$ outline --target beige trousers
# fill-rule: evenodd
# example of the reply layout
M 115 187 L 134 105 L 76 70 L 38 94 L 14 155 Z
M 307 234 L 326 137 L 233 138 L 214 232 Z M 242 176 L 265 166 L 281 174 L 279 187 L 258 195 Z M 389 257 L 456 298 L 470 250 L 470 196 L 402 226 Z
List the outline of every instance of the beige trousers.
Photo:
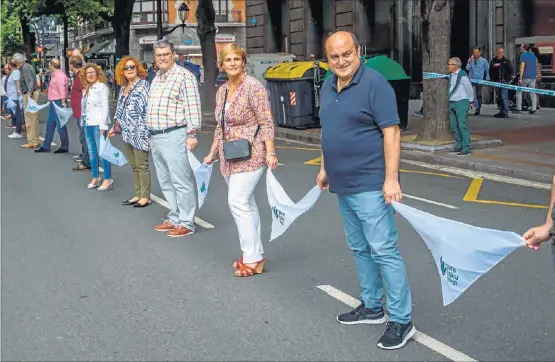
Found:
M 26 111 L 27 104 L 29 95 L 29 93 L 24 95 L 23 100 L 24 114 L 26 130 L 27 139 L 29 144 L 36 145 L 38 146 L 40 144 L 39 133 L 39 124 L 38 113 L 31 113 Z M 38 102 L 39 95 L 39 91 L 37 90 L 32 93 L 32 99 L 36 102 Z

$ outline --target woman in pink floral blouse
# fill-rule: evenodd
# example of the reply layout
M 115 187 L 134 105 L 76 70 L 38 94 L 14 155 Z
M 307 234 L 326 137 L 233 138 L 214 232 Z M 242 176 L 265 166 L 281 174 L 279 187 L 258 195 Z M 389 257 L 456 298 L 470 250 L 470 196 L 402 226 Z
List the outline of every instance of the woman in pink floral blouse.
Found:
M 244 72 L 247 54 L 238 44 L 228 44 L 221 50 L 219 58 L 219 67 L 227 73 L 229 80 L 217 91 L 215 115 L 218 122 L 211 150 L 204 160 L 208 165 L 214 162 L 219 151 L 221 172 L 228 185 L 228 203 L 237 226 L 243 256 L 231 265 L 235 270 L 234 275 L 241 278 L 263 273 L 265 261 L 260 229 L 260 218 L 254 195 L 254 189 L 261 178 L 267 165 L 271 169 L 275 169 L 278 165 L 274 144 L 274 130 L 273 119 L 266 89 L 259 81 Z M 222 143 L 246 138 L 251 144 L 251 154 L 249 159 L 230 161 L 225 159 Z M 224 127 L 225 131 L 222 138 L 222 122 L 225 122 Z

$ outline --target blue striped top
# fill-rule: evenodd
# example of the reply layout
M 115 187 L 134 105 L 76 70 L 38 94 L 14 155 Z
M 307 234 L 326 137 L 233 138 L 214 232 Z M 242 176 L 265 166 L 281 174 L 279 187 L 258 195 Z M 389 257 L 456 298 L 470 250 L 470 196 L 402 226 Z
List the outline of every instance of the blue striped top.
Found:
M 150 151 L 150 133 L 145 122 L 148 102 L 149 86 L 145 80 L 138 79 L 134 82 L 126 97 L 124 94 L 124 87 L 121 87 L 115 114 L 115 119 L 119 122 L 121 129 L 123 141 L 140 150 L 146 151 Z

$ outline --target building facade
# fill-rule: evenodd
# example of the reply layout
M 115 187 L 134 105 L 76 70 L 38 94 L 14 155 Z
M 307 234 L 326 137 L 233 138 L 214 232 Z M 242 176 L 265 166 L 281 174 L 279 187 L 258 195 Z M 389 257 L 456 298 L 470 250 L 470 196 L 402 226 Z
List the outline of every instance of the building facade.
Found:
M 246 2 L 247 44 L 248 53 L 264 53 L 285 52 L 294 54 L 300 61 L 312 54 L 317 58 L 325 59 L 324 43 L 332 32 L 342 30 L 351 31 L 356 34 L 362 46 L 363 54 L 383 53 L 400 62 L 416 86 L 413 93 L 418 92 L 418 85 L 422 80 L 422 56 L 421 52 L 422 38 L 422 19 L 420 11 L 420 0 L 250 0 Z M 503 46 L 506 50 L 506 55 L 514 61 L 518 59 L 518 44 L 514 43 L 518 37 L 549 35 L 555 35 L 555 1 L 527 0 L 457 0 L 453 14 L 452 23 L 451 52 L 453 56 L 457 56 L 466 61 L 474 47 L 480 47 L 485 57 L 489 59 L 495 54 L 496 47 Z
M 134 5 L 130 35 L 130 54 L 139 58 L 143 63 L 152 64 L 154 60 L 153 53 L 153 45 L 156 40 L 157 14 L 156 0 L 136 0 Z M 245 0 L 213 0 L 216 17 L 215 24 L 217 28 L 216 41 L 217 50 L 231 42 L 236 42 L 246 47 L 245 10 Z M 87 52 L 98 54 L 109 54 L 115 52 L 115 41 L 113 29 L 110 24 L 106 23 L 97 26 L 84 22 L 77 27 L 74 33 L 70 34 L 70 47 L 78 47 Z M 202 65 L 202 58 L 200 42 L 196 33 L 196 12 L 198 0 L 184 0 L 190 9 L 184 30 L 178 29 L 165 37 L 174 43 L 178 54 L 198 65 Z M 162 0 L 163 27 L 164 31 L 181 23 L 177 10 L 183 2 L 179 0 Z

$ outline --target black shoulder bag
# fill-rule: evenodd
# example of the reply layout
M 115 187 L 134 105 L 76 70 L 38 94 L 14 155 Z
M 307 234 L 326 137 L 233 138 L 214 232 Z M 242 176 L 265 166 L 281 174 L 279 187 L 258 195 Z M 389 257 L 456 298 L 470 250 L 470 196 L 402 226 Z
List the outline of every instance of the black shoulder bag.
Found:
M 250 159 L 251 155 L 251 143 L 247 139 L 243 139 L 232 141 L 225 141 L 225 111 L 227 100 L 228 90 L 226 89 L 223 107 L 222 110 L 221 125 L 222 123 L 222 136 L 224 159 L 228 161 L 234 161 L 245 160 Z M 253 140 L 255 139 L 259 131 L 260 126 L 257 125 Z

